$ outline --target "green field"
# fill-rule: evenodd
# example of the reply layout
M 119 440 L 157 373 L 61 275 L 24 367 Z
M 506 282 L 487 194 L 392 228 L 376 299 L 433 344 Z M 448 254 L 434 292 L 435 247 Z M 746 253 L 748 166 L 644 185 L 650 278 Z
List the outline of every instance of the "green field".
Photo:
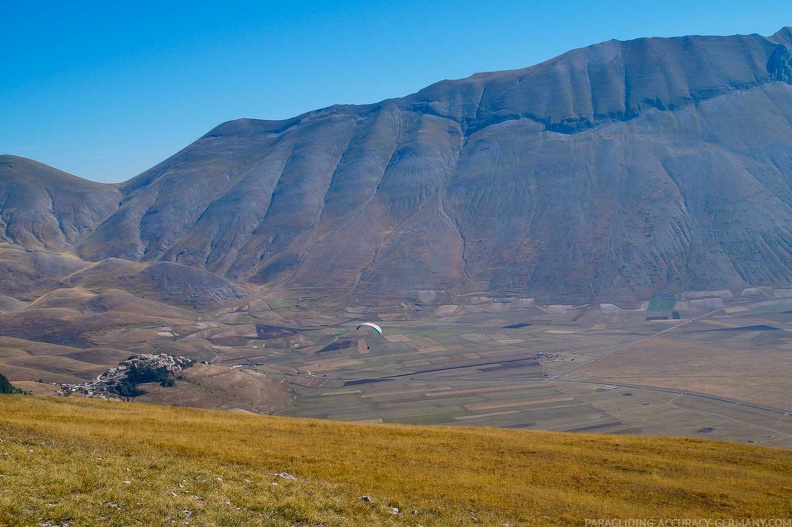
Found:
M 669 293 L 659 292 L 661 293 L 655 293 L 651 298 L 648 306 L 647 311 L 652 312 L 667 312 L 673 310 L 676 304 L 676 295 Z

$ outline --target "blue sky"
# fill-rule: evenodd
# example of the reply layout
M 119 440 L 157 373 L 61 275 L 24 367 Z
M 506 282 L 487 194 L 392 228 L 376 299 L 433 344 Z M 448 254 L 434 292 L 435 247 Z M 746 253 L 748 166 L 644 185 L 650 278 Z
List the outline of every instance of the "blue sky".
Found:
M 45 1 L 6 2 L 0 21 L 0 152 L 29 157 L 87 179 L 109 182 L 125 181 L 170 156 L 222 122 L 239 118 L 281 119 L 338 103 L 363 104 L 406 95 L 439 80 L 465 77 L 477 72 L 521 68 L 541 62 L 571 49 L 611 39 L 625 40 L 647 36 L 756 34 L 769 35 L 792 22 L 792 3 L 788 0 L 738 1 L 651 1 L 517 0 L 329 1 L 240 2 L 236 1 Z

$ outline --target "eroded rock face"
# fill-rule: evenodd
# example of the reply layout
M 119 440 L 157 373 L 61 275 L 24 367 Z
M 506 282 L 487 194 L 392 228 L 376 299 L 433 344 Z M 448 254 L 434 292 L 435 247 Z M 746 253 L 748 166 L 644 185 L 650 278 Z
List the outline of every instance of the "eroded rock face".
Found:
M 336 106 L 283 121 L 240 120 L 221 125 L 189 147 L 119 188 L 86 189 L 74 203 L 88 202 L 97 191 L 90 221 L 74 221 L 75 228 L 52 227 L 53 234 L 5 235 L 14 244 L 69 245 L 86 259 L 120 258 L 144 262 L 163 261 L 204 269 L 242 283 L 360 297 L 420 298 L 423 290 L 453 293 L 479 291 L 549 300 L 584 301 L 648 297 L 652 291 L 735 289 L 792 283 L 792 68 L 790 64 L 791 30 L 787 28 L 769 38 L 759 36 L 656 38 L 597 44 L 522 70 L 478 74 L 464 80 L 439 82 L 413 95 L 368 106 Z M 32 208 L 48 211 L 43 201 Z

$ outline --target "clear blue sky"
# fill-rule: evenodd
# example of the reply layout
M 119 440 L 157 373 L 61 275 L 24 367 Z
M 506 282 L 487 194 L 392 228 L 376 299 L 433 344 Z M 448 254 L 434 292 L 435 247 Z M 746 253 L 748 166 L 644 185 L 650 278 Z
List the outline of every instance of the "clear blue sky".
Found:
M 407 95 L 439 80 L 467 77 L 475 72 L 522 68 L 576 48 L 611 39 L 624 40 L 646 36 L 756 34 L 769 35 L 792 22 L 792 0 L 736 1 L 695 1 L 524 0 L 324 1 L 242 2 L 231 0 L 149 1 L 6 1 L 0 17 L 0 152 L 29 157 L 87 179 L 110 182 L 125 181 L 170 156 L 222 122 L 239 118 L 281 119 L 338 103 L 362 104 Z

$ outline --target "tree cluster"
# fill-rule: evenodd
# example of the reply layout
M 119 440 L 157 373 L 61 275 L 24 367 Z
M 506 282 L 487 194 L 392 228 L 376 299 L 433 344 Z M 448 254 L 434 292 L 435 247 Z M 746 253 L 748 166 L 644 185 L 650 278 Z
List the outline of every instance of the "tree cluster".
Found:
M 23 391 L 13 386 L 4 375 L 0 374 L 0 394 L 12 394 L 23 393 Z
M 146 393 L 137 386 L 140 384 L 154 382 L 159 382 L 161 386 L 169 387 L 174 385 L 175 383 L 172 373 L 164 366 L 155 367 L 150 365 L 132 365 L 123 378 L 114 385 L 108 386 L 107 390 L 124 397 L 134 397 Z

